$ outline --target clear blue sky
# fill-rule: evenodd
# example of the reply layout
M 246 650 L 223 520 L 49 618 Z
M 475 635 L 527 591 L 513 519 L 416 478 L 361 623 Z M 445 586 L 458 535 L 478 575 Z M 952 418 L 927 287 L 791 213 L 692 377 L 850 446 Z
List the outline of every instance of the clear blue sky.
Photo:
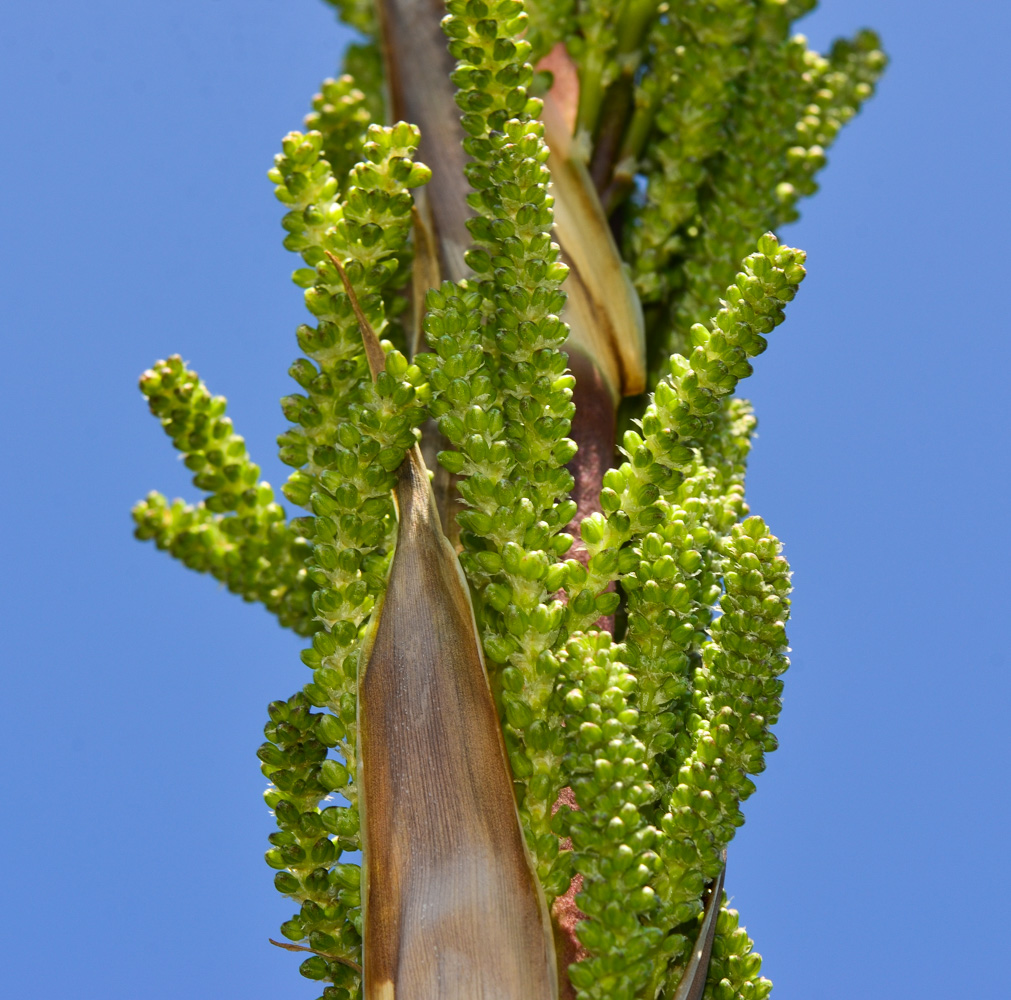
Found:
M 182 0 L 169 4 L 55 1 L 6 4 L 0 16 L 0 207 L 5 261 L 0 272 L 2 477 L 2 707 L 7 763 L 1 770 L 3 994 L 24 999 L 311 998 L 318 993 L 266 939 L 290 913 L 261 858 L 270 827 L 255 755 L 268 701 L 291 694 L 306 680 L 295 639 L 265 614 L 131 538 L 130 505 L 151 488 L 192 498 L 196 494 L 136 389 L 136 376 L 156 358 L 180 351 L 230 403 L 231 413 L 272 483 L 284 478 L 273 444 L 302 310 L 266 172 L 283 133 L 299 124 L 319 80 L 334 72 L 345 37 L 319 0 Z M 1008 895 L 1009 621 L 1007 310 L 1009 7 L 1004 1 L 827 0 L 802 27 L 819 46 L 866 23 L 880 29 L 893 62 L 878 95 L 840 139 L 802 222 L 780 235 L 809 250 L 810 276 L 747 388 L 762 421 L 750 479 L 751 505 L 787 543 L 796 589 L 781 741 L 730 853 L 728 885 L 782 999 L 1007 997 L 1004 901 Z

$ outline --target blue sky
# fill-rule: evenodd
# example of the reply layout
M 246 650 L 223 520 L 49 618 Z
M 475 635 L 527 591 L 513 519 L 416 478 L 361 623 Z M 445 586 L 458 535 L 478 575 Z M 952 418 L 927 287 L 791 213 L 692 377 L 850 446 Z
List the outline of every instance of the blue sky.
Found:
M 261 859 L 270 827 L 255 755 L 268 701 L 291 694 L 306 680 L 296 641 L 267 616 L 131 538 L 130 505 L 152 488 L 193 499 L 195 492 L 136 389 L 136 376 L 157 358 L 179 351 L 228 402 L 233 419 L 272 483 L 284 481 L 273 444 L 302 310 L 266 172 L 283 133 L 298 126 L 319 80 L 334 72 L 345 36 L 319 0 L 184 0 L 161 4 L 8 3 L 0 15 L 0 79 L 3 360 L 0 378 L 3 633 L 0 702 L 9 763 L 0 772 L 6 869 L 0 914 L 5 994 L 34 1000 L 317 996 L 289 957 L 265 943 L 289 913 Z M 826 0 L 801 27 L 818 46 L 866 24 L 880 29 L 893 62 L 878 95 L 838 142 L 801 222 L 779 235 L 809 251 L 809 277 L 747 387 L 761 420 L 749 483 L 751 505 L 785 541 L 796 586 L 781 741 L 731 849 L 727 883 L 783 1000 L 1008 995 L 1001 967 L 1008 946 L 999 907 L 1008 890 L 1008 590 L 1002 574 L 1009 562 L 1006 278 L 1008 38 L 1011 10 L 1005 3 Z

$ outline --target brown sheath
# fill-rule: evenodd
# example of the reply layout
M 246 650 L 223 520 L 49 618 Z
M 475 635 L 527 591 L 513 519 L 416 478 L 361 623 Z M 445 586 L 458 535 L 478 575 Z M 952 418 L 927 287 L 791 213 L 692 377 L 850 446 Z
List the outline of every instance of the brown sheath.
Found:
M 586 353 L 602 371 L 616 403 L 621 396 L 636 395 L 646 390 L 644 318 L 638 296 L 622 261 L 590 175 L 575 152 L 563 108 L 550 92 L 545 98 L 542 117 L 550 153 L 548 161 L 554 205 L 555 236 L 571 271 L 565 285 L 568 299 L 563 317 L 570 326 L 569 345 Z
M 359 683 L 359 795 L 363 834 L 364 1000 L 554 1000 L 557 996 L 554 948 L 546 906 L 523 841 L 504 744 L 485 669 L 467 587 L 454 552 L 442 531 L 420 452 L 415 447 L 402 465 L 395 494 L 399 512 L 398 539 L 386 594 L 363 652 Z

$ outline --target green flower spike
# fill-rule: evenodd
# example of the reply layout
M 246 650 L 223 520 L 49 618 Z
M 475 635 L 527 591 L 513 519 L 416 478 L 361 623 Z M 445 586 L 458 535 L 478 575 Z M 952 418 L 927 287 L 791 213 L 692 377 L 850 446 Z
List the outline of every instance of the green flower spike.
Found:
M 307 698 L 301 692 L 286 702 L 273 702 L 269 708 L 270 720 L 263 731 L 267 739 L 258 752 L 263 773 L 271 783 L 264 797 L 274 813 L 279 829 L 269 837 L 272 847 L 265 856 L 269 866 L 277 870 L 274 881 L 277 890 L 301 905 L 299 911 L 281 926 L 281 933 L 291 941 L 306 941 L 310 949 L 320 953 L 302 962 L 301 973 L 308 978 L 332 982 L 334 1000 L 348 1000 L 357 994 L 361 958 L 360 867 L 340 862 L 342 853 L 360 848 L 357 810 L 330 805 L 321 809 L 318 803 L 347 785 L 347 771 L 341 763 L 327 756 L 329 748 L 336 747 L 344 736 L 342 724 L 333 715 L 312 712 Z
M 776 48 L 763 48 L 750 71 L 741 80 L 742 95 L 727 125 L 728 136 L 721 161 L 712 171 L 713 196 L 708 199 L 697 224 L 699 235 L 688 250 L 683 274 L 684 294 L 678 305 L 673 330 L 686 329 L 710 314 L 716 303 L 717 290 L 729 281 L 736 263 L 752 243 L 757 233 L 797 218 L 797 199 L 815 189 L 813 176 L 825 163 L 825 149 L 845 122 L 851 120 L 869 95 L 886 62 L 873 33 L 863 32 L 854 43 L 838 43 L 829 61 L 808 50 L 805 37 L 797 35 Z
M 365 94 L 359 89 L 353 76 L 345 74 L 338 79 L 326 79 L 312 101 L 313 110 L 305 119 L 306 128 L 321 135 L 321 155 L 326 161 L 341 190 L 345 190 L 353 167 L 362 160 L 367 131 L 373 117 Z
M 336 182 L 322 154 L 322 136 L 290 134 L 271 174 L 281 200 L 293 207 L 285 219 L 286 245 L 316 265 L 305 298 L 319 325 L 299 328 L 299 343 L 309 356 L 295 362 L 290 372 L 307 393 L 287 397 L 281 404 L 296 426 L 279 439 L 284 460 L 299 467 L 284 487 L 288 499 L 308 508 L 312 516 L 296 522 L 314 545 L 308 566 L 314 618 L 322 625 L 301 658 L 313 671 L 313 682 L 288 705 L 324 707 L 329 712 L 313 716 L 341 758 L 319 758 L 319 748 L 299 737 L 285 746 L 288 732 L 268 729 L 264 763 L 270 766 L 309 756 L 320 770 L 294 798 L 276 780 L 267 800 L 288 801 L 300 825 L 315 832 L 318 817 L 327 817 L 330 844 L 343 850 L 358 849 L 356 681 L 362 630 L 385 588 L 395 516 L 391 496 L 396 470 L 416 440 L 414 429 L 426 418 L 421 403 L 428 390 L 420 371 L 395 350 L 388 353 L 384 370 L 373 383 L 355 312 L 332 256 L 346 260 L 347 276 L 375 327 L 386 325 L 382 293 L 397 279 L 410 225 L 410 187 L 426 182 L 428 170 L 410 159 L 417 144 L 417 131 L 403 124 L 387 129 L 370 127 L 364 150 L 367 159 L 352 170 L 345 198 L 338 200 Z M 302 966 L 304 976 L 332 981 L 334 989 L 357 990 L 357 977 L 345 959 L 360 964 L 361 919 L 358 866 L 327 863 L 326 847 L 320 843 L 308 876 L 295 865 L 286 865 L 277 887 L 302 904 L 300 912 L 281 929 L 324 942 Z M 320 799 L 333 792 L 350 804 L 320 807 Z M 267 856 L 269 864 L 286 860 L 283 854 Z
M 650 39 L 654 55 L 650 68 L 637 87 L 635 113 L 626 133 L 624 159 L 638 158 L 651 124 L 656 133 L 646 153 L 650 168 L 644 203 L 628 233 L 627 255 L 635 261 L 636 285 L 645 303 L 663 296 L 670 281 L 669 261 L 684 248 L 681 228 L 696 216 L 703 182 L 707 179 L 709 160 L 723 148 L 723 125 L 732 107 L 734 79 L 748 66 L 748 50 L 742 43 L 751 32 L 755 14 L 753 0 L 732 0 L 715 5 L 698 2 L 679 4 L 669 17 L 655 22 Z
M 293 207 L 284 223 L 304 258 L 317 261 L 314 285 L 306 291 L 307 306 L 320 319 L 317 328 L 300 327 L 299 342 L 309 356 L 294 363 L 291 373 L 308 392 L 287 397 L 281 404 L 296 426 L 279 439 L 285 461 L 300 466 L 285 486 L 286 496 L 315 514 L 307 529 L 315 544 L 308 575 L 317 588 L 313 596 L 314 615 L 325 625 L 303 657 L 316 672 L 312 695 L 318 704 L 332 703 L 353 731 L 354 715 L 353 683 L 359 626 L 365 621 L 384 582 L 386 563 L 384 548 L 392 523 L 392 473 L 414 441 L 413 429 L 426 418 L 416 394 L 424 388 L 420 371 L 395 352 L 382 378 L 372 386 L 355 315 L 327 252 L 348 259 L 348 274 L 374 327 L 382 331 L 385 320 L 381 293 L 398 271 L 396 255 L 404 249 L 409 228 L 411 199 L 407 189 L 425 182 L 429 172 L 409 159 L 417 143 L 417 132 L 402 124 L 390 129 L 370 128 L 366 150 L 369 160 L 355 167 L 344 203 L 334 201 L 334 181 L 320 157 L 321 138 L 291 135 L 273 173 Z M 343 747 L 353 768 L 353 735 Z M 310 198 L 310 189 L 318 193 L 319 202 Z
M 655 799 L 645 758 L 645 748 L 636 735 L 639 713 L 631 704 L 637 681 L 622 661 L 624 650 L 604 632 L 574 635 L 558 658 L 564 678 L 561 686 L 566 736 L 566 765 L 578 809 L 560 811 L 558 825 L 571 838 L 575 870 L 582 876 L 582 888 L 575 901 L 586 917 L 577 927 L 578 938 L 591 955 L 568 969 L 579 1000 L 635 1000 L 648 982 L 664 932 L 642 920 L 658 905 L 652 886 L 660 859 L 654 849 L 658 831 L 648 822 L 646 807 Z
M 662 883 L 660 847 L 664 835 L 651 822 L 656 793 L 650 781 L 650 768 L 646 747 L 636 736 L 641 722 L 636 677 L 624 663 L 628 651 L 602 632 L 574 635 L 560 655 L 563 677 L 558 696 L 563 700 L 568 750 L 565 761 L 571 780 L 577 809 L 559 811 L 557 827 L 571 838 L 574 865 L 582 880 L 576 902 L 583 913 L 576 932 L 588 955 L 568 969 L 579 1000 L 656 996 L 671 959 L 682 959 L 668 983 L 670 1000 L 698 1000 L 702 994 L 723 886 L 722 864 L 710 888 L 699 926 L 675 928 L 653 885 Z
M 591 558 L 585 572 L 570 562 L 569 595 L 566 619 L 569 632 L 587 629 L 601 612 L 598 600 L 615 596 L 605 594 L 606 587 L 634 564 L 634 556 L 621 550 L 634 536 L 647 534 L 665 519 L 668 504 L 678 502 L 677 489 L 699 462 L 699 450 L 707 446 L 720 422 L 723 401 L 752 370 L 749 359 L 765 350 L 765 335 L 783 320 L 783 306 L 792 299 L 804 274 L 803 253 L 781 245 L 768 233 L 759 242 L 758 252 L 748 257 L 734 284 L 727 289 L 723 308 L 713 318 L 710 330 L 698 323 L 690 333 L 695 345 L 689 358 L 674 354 L 669 361 L 670 374 L 660 382 L 640 423 L 642 433 L 626 432 L 622 449 L 629 460 L 606 474 L 601 499 L 602 513 L 583 520 L 580 532 Z M 629 576 L 625 589 L 634 589 L 637 581 Z
M 663 864 L 654 885 L 667 923 L 673 927 L 693 919 L 699 909 L 698 896 L 705 882 L 716 877 L 723 866 L 723 851 L 744 819 L 739 805 L 755 790 L 749 777 L 764 770 L 764 754 L 777 746 L 770 730 L 780 714 L 781 676 L 788 666 L 784 625 L 789 606 L 789 568 L 776 541 L 759 517 L 749 517 L 732 531 L 723 544 L 725 594 L 720 601 L 722 614 L 710 628 L 712 638 L 702 646 L 702 661 L 694 676 L 694 712 L 690 720 L 693 748 L 677 769 L 677 784 L 662 798 L 665 811 L 658 824 L 664 835 L 656 845 Z M 680 980 L 683 952 L 672 954 L 670 983 Z
M 133 508 L 137 538 L 153 541 L 191 569 L 209 573 L 248 601 L 261 601 L 283 624 L 306 636 L 315 630 L 310 607 L 311 592 L 304 566 L 310 546 L 290 528 L 269 484 L 259 480 L 259 468 L 250 460 L 243 438 L 234 433 L 224 397 L 213 397 L 195 372 L 187 369 L 178 355 L 157 363 L 141 377 L 140 386 L 152 410 L 193 474 L 194 486 L 210 494 L 195 506 L 176 500 L 170 504 L 163 495 L 153 492 Z
M 722 592 L 723 560 L 719 553 L 721 541 L 749 511 L 743 497 L 744 466 L 755 422 L 749 403 L 732 398 L 720 414 L 712 441 L 704 451 L 706 462 L 677 489 L 678 502 L 672 506 L 659 524 L 630 547 L 629 561 L 633 569 L 621 581 L 627 597 L 627 629 L 625 638 L 639 683 L 638 705 L 642 718 L 642 736 L 653 771 L 653 783 L 666 792 L 689 748 L 693 664 L 698 658 L 712 618 L 713 607 Z
M 465 258 L 477 277 L 463 284 L 446 283 L 428 296 L 424 333 L 434 353 L 415 358 L 432 383 L 432 410 L 441 431 L 456 450 L 440 454 L 440 462 L 459 477 L 459 491 L 468 508 L 457 515 L 464 550 L 460 559 L 478 596 L 477 611 L 487 657 L 500 668 L 494 680 L 503 704 L 508 745 L 528 842 L 549 900 L 567 889 L 569 880 L 551 825 L 551 809 L 562 786 L 557 731 L 545 714 L 554 685 L 555 666 L 551 653 L 564 609 L 554 596 L 564 575 L 557 562 L 572 542 L 562 531 L 576 510 L 568 495 L 573 479 L 564 467 L 575 451 L 569 438 L 572 382 L 561 347 L 567 331 L 558 317 L 565 301 L 559 285 L 567 272 L 550 237 L 552 218 L 542 125 L 534 119 L 541 103 L 527 95 L 533 72 L 528 62 L 530 44 L 513 40 L 523 25 L 522 6 L 510 0 L 494 4 L 453 0 L 443 26 L 458 64 L 455 77 L 470 163 L 466 174 L 474 190 L 468 200 L 478 214 L 468 225 L 475 242 Z

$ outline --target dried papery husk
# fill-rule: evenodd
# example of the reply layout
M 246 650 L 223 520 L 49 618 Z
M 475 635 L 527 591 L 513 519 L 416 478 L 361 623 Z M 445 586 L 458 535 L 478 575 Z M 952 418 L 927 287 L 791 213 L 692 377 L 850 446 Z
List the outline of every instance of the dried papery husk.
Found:
M 513 780 L 486 670 L 468 587 L 453 547 L 443 533 L 420 448 L 413 447 L 401 465 L 394 494 L 398 516 L 397 539 L 385 595 L 374 610 L 360 656 L 358 680 L 358 796 L 362 831 L 363 985 L 366 1000 L 558 1000 L 558 976 L 548 907 L 525 845 L 513 791 Z M 380 369 L 380 342 L 361 310 L 341 263 L 331 255 L 357 316 L 374 378 Z
M 555 234 L 570 272 L 566 285 L 568 300 L 564 316 L 571 330 L 565 349 L 577 349 L 585 353 L 605 377 L 611 389 L 615 405 L 621 396 L 638 395 L 646 389 L 646 362 L 644 320 L 638 295 L 624 265 L 593 183 L 583 161 L 575 150 L 564 107 L 549 93 L 545 96 L 542 118 L 550 154 L 548 161 L 554 205 Z
M 468 590 L 455 553 L 442 531 L 420 452 L 415 448 L 402 465 L 395 494 L 399 519 L 397 543 L 384 600 L 376 612 L 362 656 L 359 677 L 359 800 L 363 827 L 364 1000 L 553 1000 L 557 995 L 557 972 L 547 907 L 523 840 L 503 739 L 485 669 Z

